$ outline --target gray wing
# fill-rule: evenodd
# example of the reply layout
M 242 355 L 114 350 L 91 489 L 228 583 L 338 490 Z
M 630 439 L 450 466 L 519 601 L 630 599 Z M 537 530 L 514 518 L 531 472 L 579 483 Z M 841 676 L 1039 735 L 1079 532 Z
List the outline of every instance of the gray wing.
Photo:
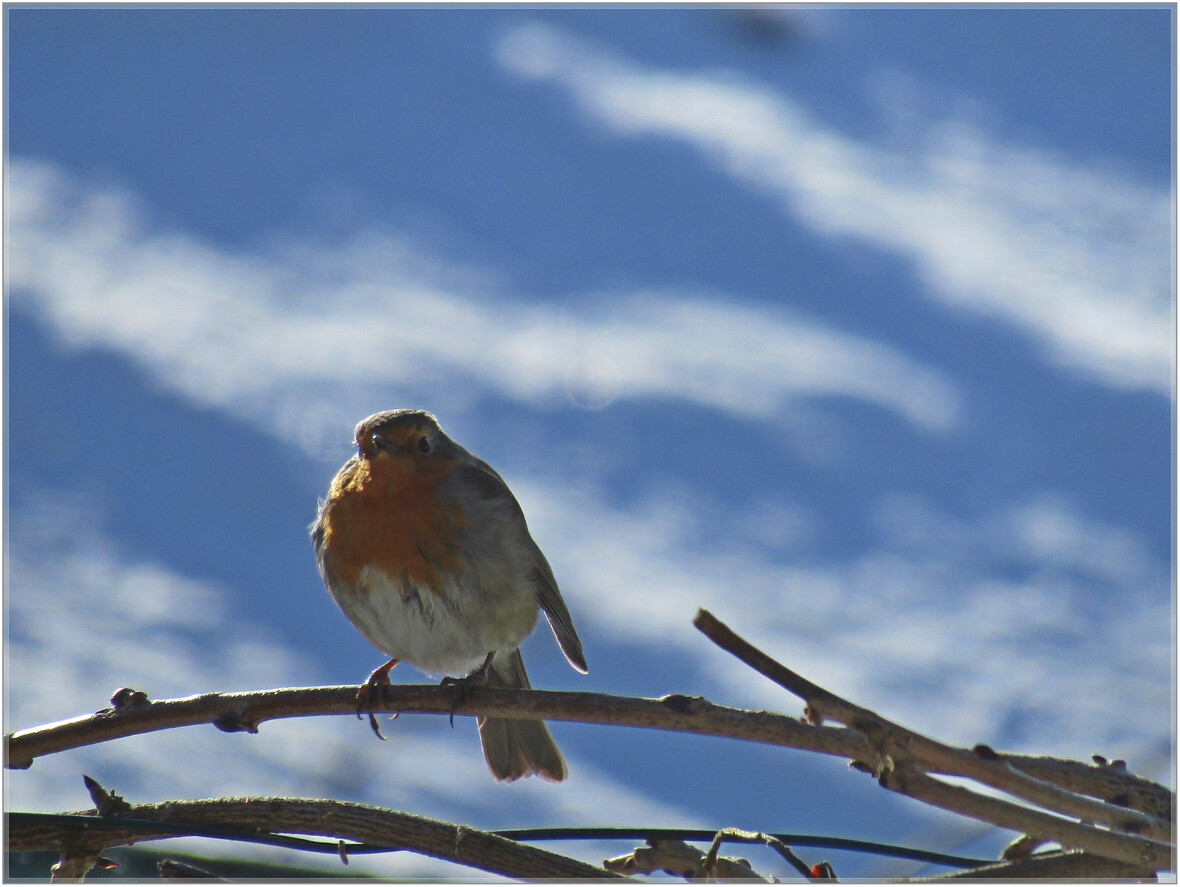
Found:
M 540 549 L 533 543 L 535 561 L 529 575 L 536 589 L 540 605 L 545 612 L 559 646 L 571 665 L 583 674 L 588 673 L 588 669 L 580 640 L 573 625 L 571 616 L 558 589 L 550 567 Z
M 509 506 L 519 520 L 520 529 L 523 534 L 526 549 L 531 556 L 532 563 L 527 575 L 536 592 L 539 604 L 545 613 L 558 644 L 571 666 L 582 673 L 589 673 L 581 642 L 573 625 L 570 613 L 561 595 L 549 564 L 529 533 L 523 512 L 507 485 L 495 470 L 477 457 L 470 456 L 472 463 L 460 467 L 456 473 L 462 473 L 462 482 L 484 498 L 500 500 Z
M 326 501 L 322 499 L 318 502 L 316 518 L 308 528 L 309 534 L 316 554 L 317 564 L 321 576 L 327 583 L 327 577 L 324 550 L 325 527 L 323 518 Z

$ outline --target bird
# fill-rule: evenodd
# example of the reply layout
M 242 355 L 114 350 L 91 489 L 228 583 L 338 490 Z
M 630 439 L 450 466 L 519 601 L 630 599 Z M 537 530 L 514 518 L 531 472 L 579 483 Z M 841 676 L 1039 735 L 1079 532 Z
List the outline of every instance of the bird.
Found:
M 358 691 L 358 715 L 376 689 L 389 683 L 389 670 L 404 661 L 429 675 L 444 675 L 443 683 L 456 685 L 455 705 L 474 686 L 529 688 L 530 684 L 519 648 L 544 612 L 558 645 L 570 665 L 580 673 L 588 673 L 583 647 L 547 559 L 531 536 L 521 507 L 500 474 L 447 436 L 432 413 L 417 409 L 394 409 L 373 414 L 355 425 L 355 453 L 337 472 L 310 528 L 319 571 L 327 590 L 350 621 L 389 661 L 375 670 Z M 499 783 L 535 774 L 554 783 L 566 779 L 567 765 L 543 720 L 480 717 L 476 722 L 487 767 Z M 373 730 L 380 734 L 370 709 Z

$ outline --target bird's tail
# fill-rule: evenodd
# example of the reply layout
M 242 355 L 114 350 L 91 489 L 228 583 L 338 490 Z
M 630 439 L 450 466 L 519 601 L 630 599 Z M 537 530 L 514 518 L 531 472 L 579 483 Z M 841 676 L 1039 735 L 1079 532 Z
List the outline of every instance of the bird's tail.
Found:
M 543 721 L 496 718 L 478 718 L 478 726 L 484 755 L 489 768 L 496 780 L 510 782 L 525 776 L 536 774 L 547 780 L 558 782 L 566 778 L 567 770 L 565 762 L 552 737 Z M 519 649 L 510 654 L 494 659 L 488 671 L 486 686 L 508 688 L 531 688 Z

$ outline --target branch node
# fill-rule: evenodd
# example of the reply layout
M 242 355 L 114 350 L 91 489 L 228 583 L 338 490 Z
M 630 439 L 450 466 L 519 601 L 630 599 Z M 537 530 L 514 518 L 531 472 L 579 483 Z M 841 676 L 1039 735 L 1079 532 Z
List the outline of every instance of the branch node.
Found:
M 153 704 L 146 693 L 126 687 L 122 687 L 115 692 L 110 699 L 111 704 L 115 713 L 122 713 L 141 710 Z
M 696 848 L 680 840 L 648 838 L 647 846 L 637 848 L 629 854 L 604 860 L 603 867 L 612 873 L 624 875 L 650 875 L 660 870 L 670 875 L 692 879 L 704 878 L 710 881 L 718 879 L 731 880 L 752 878 L 764 881 L 744 859 L 714 856 L 712 874 L 708 872 L 709 865 L 706 855 Z
M 109 792 L 90 776 L 83 774 L 84 784 L 92 800 L 99 815 L 105 817 L 116 817 L 128 815 L 132 806 L 120 796 L 113 792 Z
M 1000 759 L 1001 755 L 989 746 L 981 743 L 975 745 L 971 750 L 975 755 L 985 760 L 996 761 Z
M 716 833 L 707 852 L 702 859 L 700 873 L 708 883 L 715 883 L 720 876 L 728 880 L 735 878 L 757 878 L 764 881 L 753 869 L 748 860 L 738 857 L 719 857 L 720 846 L 727 837 L 735 837 L 741 839 L 758 839 L 762 837 L 760 833 L 748 832 L 734 828 L 725 828 Z M 730 871 L 723 875 L 723 865 Z
M 671 694 L 660 698 L 658 701 L 668 709 L 683 715 L 690 716 L 694 714 L 704 701 L 702 697 L 696 697 L 679 694 Z
M 258 720 L 246 717 L 247 707 L 240 707 L 224 713 L 213 720 L 213 725 L 223 732 L 245 732 L 253 734 L 258 734 Z

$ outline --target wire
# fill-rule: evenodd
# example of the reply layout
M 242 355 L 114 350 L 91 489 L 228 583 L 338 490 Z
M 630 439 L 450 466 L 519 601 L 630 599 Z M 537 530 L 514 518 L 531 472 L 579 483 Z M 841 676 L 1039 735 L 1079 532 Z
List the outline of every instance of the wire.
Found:
M 8 814 L 9 827 L 27 825 L 84 826 L 106 830 L 134 829 L 179 836 L 201 837 L 254 843 L 338 855 L 343 852 L 348 855 L 402 852 L 408 848 L 340 841 L 330 842 L 262 832 L 172 821 L 77 814 L 50 814 L 15 812 Z M 605 827 L 570 827 L 566 828 L 532 828 L 496 830 L 490 833 L 509 839 L 523 841 L 617 839 L 675 839 L 687 841 L 712 841 L 718 830 Z M 766 833 L 788 845 L 844 850 L 912 860 L 952 867 L 970 868 L 995 862 L 863 840 L 798 834 Z M 763 843 L 756 838 L 726 837 L 727 841 L 742 843 Z
M 964 857 L 876 842 L 825 836 L 765 832 L 788 845 L 846 850 L 909 859 L 953 867 L 974 867 L 989 864 L 996 861 Z M 690 841 L 712 841 L 718 830 L 696 829 L 682 829 L 586 827 L 582 828 L 544 828 L 499 830 L 492 833 L 511 839 L 525 841 L 533 840 L 592 839 L 612 838 L 675 839 Z M 758 838 L 726 837 L 725 841 L 759 844 L 763 842 Z

